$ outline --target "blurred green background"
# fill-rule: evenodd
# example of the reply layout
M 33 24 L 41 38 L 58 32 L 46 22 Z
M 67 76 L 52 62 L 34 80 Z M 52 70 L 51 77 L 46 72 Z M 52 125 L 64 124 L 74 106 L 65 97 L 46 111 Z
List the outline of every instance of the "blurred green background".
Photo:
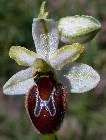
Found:
M 104 0 L 47 0 L 47 4 L 49 12 L 50 17 L 54 18 L 56 20 L 64 16 L 76 15 L 80 15 L 84 14 L 93 16 L 97 18 L 101 22 L 102 26 L 102 30 L 96 37 L 96 38 L 86 45 L 88 46 L 85 52 L 78 61 L 89 64 L 93 67 L 99 72 L 101 76 L 101 80 L 98 86 L 88 94 L 70 94 L 68 104 L 68 109 L 63 123 L 60 129 L 57 133 L 58 138 L 61 140 L 106 140 L 106 1 Z M 26 113 L 24 106 L 24 96 L 7 96 L 3 95 L 2 88 L 3 84 L 15 73 L 21 69 L 24 69 L 24 67 L 18 66 L 14 61 L 10 59 L 8 55 L 9 49 L 12 45 L 17 45 L 24 46 L 29 49 L 34 50 L 34 45 L 31 33 L 31 27 L 33 17 L 37 17 L 42 0 L 0 0 L 0 140 L 40 140 L 39 134 L 36 133 Z

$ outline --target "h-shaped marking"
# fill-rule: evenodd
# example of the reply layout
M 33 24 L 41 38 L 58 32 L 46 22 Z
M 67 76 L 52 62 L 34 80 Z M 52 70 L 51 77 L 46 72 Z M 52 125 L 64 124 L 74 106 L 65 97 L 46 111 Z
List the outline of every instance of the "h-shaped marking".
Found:
M 49 112 L 51 116 L 55 116 L 56 112 L 56 110 L 54 98 L 54 94 L 56 90 L 54 86 L 50 96 L 48 100 L 42 100 L 39 94 L 38 87 L 37 90 L 36 99 L 36 103 L 34 111 L 34 115 L 37 117 L 39 117 L 40 114 L 43 108 L 44 108 L 49 111 Z

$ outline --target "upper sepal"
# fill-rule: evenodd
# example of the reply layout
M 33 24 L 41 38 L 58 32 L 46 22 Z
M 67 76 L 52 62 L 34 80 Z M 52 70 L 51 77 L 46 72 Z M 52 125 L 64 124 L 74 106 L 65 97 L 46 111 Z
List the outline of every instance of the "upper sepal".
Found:
M 35 18 L 33 19 L 32 30 L 32 34 L 36 49 L 37 53 L 44 59 L 48 57 L 49 53 L 53 52 L 58 48 L 59 38 L 58 31 L 55 23 L 53 19 L 45 19 Z
M 84 15 L 81 16 L 77 15 L 75 16 L 65 17 L 60 19 L 58 23 L 58 28 L 60 36 L 61 41 L 65 43 L 72 43 L 77 42 L 84 43 L 88 41 L 89 41 L 94 38 L 94 37 L 101 28 L 101 26 L 100 22 L 93 17 Z

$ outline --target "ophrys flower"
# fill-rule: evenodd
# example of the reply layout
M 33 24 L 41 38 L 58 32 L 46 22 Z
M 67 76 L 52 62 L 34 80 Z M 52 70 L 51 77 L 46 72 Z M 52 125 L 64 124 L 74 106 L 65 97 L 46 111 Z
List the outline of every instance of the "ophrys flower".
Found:
M 11 77 L 6 83 L 3 88 L 4 93 L 8 95 L 13 95 L 26 94 L 25 104 L 26 108 L 35 127 L 43 134 L 54 133 L 59 128 L 62 121 L 64 117 L 64 114 L 66 110 L 67 101 L 67 93 L 80 93 L 88 91 L 95 87 L 98 83 L 100 79 L 99 74 L 91 67 L 85 64 L 77 63 L 73 63 L 80 55 L 84 50 L 84 45 L 77 43 L 70 45 L 66 45 L 58 49 L 59 39 L 59 34 L 62 42 L 70 42 L 70 35 L 72 39 L 72 43 L 77 41 L 80 39 L 86 41 L 89 37 L 90 33 L 98 31 L 100 29 L 100 25 L 97 26 L 96 20 L 91 21 L 94 18 L 89 17 L 85 17 L 73 18 L 76 20 L 83 22 L 87 24 L 86 20 L 90 22 L 89 24 L 89 31 L 87 30 L 87 26 L 78 26 L 76 21 L 77 30 L 72 34 L 68 33 L 66 26 L 66 24 L 68 29 L 67 17 L 60 21 L 58 27 L 53 19 L 47 19 L 48 13 L 44 11 L 44 7 L 45 3 L 43 3 L 41 7 L 40 13 L 38 17 L 33 19 L 32 30 L 32 34 L 36 49 L 36 53 L 27 49 L 23 47 L 18 46 L 14 46 L 10 48 L 9 56 L 13 59 L 20 65 L 30 67 L 25 70 L 20 71 Z M 87 37 L 84 40 L 84 34 Z M 66 21 L 64 25 L 62 21 Z M 85 32 L 82 32 L 83 27 Z M 69 28 L 70 33 L 71 28 Z M 81 30 L 78 30 L 79 27 Z M 78 35 L 78 37 L 75 36 Z M 93 26 L 92 24 L 93 21 Z M 91 29 L 94 28 L 96 29 Z

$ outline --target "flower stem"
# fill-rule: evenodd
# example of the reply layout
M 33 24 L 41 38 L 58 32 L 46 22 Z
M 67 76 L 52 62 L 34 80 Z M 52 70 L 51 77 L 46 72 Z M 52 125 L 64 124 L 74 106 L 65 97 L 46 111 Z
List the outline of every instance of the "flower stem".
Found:
M 44 0 L 41 5 L 40 10 L 38 17 L 38 18 L 42 19 L 46 19 L 48 15 L 48 12 L 45 11 L 46 8 L 45 7 L 46 2 Z
M 47 135 L 42 135 L 42 136 L 41 140 L 58 140 L 56 135 L 54 134 L 49 134 Z

